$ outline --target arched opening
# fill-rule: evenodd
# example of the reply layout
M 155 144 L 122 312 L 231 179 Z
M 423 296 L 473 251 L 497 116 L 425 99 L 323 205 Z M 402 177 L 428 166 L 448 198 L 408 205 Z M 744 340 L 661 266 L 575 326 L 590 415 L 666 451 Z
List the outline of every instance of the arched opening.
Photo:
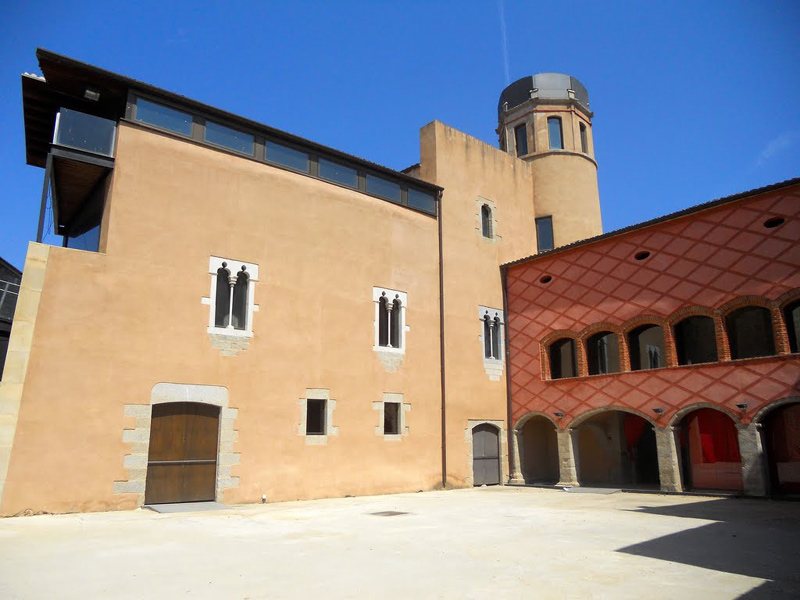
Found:
M 498 315 L 492 318 L 488 311 L 487 311 L 483 318 L 483 330 L 484 352 L 484 358 L 488 359 L 501 360 L 501 322 Z
M 616 410 L 612 410 L 591 417 L 577 427 L 578 477 L 581 485 L 609 486 L 631 488 L 658 489 L 660 483 L 655 434 L 652 424 L 638 415 Z
M 492 213 L 491 208 L 486 204 L 481 205 L 481 219 L 482 233 L 483 237 L 488 238 L 492 238 Z
M 390 318 L 391 325 L 389 338 L 392 348 L 400 348 L 401 346 L 402 307 L 402 303 L 398 297 L 392 303 L 392 308 Z
M 542 416 L 533 416 L 524 423 L 518 434 L 521 447 L 520 457 L 521 469 L 525 483 L 532 484 L 555 484 L 559 479 L 559 471 L 556 426 L 549 420 Z
M 181 502 L 212 501 L 216 499 L 217 454 L 220 407 L 212 405 L 190 402 L 173 402 L 153 405 L 152 410 L 145 491 L 145 504 L 154 504 Z
M 577 367 L 576 347 L 574 339 L 569 338 L 562 338 L 551 343 L 549 348 L 550 368 L 551 379 L 574 377 L 578 376 Z
M 236 281 L 233 287 L 233 298 L 231 314 L 232 325 L 235 329 L 242 330 L 246 330 L 247 312 L 248 279 L 250 279 L 242 266 L 242 270 L 237 274 Z
M 679 365 L 688 365 L 713 362 L 718 360 L 715 328 L 713 318 L 706 316 L 691 316 L 677 323 L 674 327 L 676 348 Z
M 500 462 L 499 429 L 493 425 L 486 422 L 475 426 L 472 431 L 473 473 L 473 486 L 488 485 L 495 485 L 500 483 Z
M 226 268 L 228 264 L 224 263 L 217 271 L 215 298 L 215 327 L 227 327 L 229 323 L 231 286 L 229 281 L 230 271 Z
M 620 371 L 619 356 L 619 348 L 617 335 L 608 331 L 602 331 L 589 337 L 586 344 L 588 367 L 590 375 L 616 373 Z
M 789 342 L 790 352 L 795 353 L 800 352 L 799 342 L 800 340 L 800 299 L 784 307 L 783 311 Z
M 662 327 L 654 324 L 646 324 L 633 329 L 628 336 L 631 370 L 642 370 L 666 367 L 664 336 Z
M 743 485 L 737 430 L 733 421 L 727 414 L 712 408 L 700 408 L 689 413 L 682 419 L 679 430 L 679 442 L 681 457 L 681 468 L 684 490 L 742 491 Z
M 800 401 L 777 407 L 771 411 L 763 421 L 764 448 L 767 459 L 769 470 L 771 493 L 777 495 L 789 495 L 796 496 L 800 495 Z
M 762 307 L 751 306 L 739 309 L 729 314 L 726 319 L 726 327 L 729 339 L 731 356 L 732 359 L 741 359 L 775 355 L 775 349 L 771 313 L 769 309 Z

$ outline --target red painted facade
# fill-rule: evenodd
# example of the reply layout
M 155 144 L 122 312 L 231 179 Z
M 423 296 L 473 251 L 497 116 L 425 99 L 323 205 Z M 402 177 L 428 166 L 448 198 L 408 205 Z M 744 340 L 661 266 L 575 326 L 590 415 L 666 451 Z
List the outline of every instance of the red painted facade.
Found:
M 622 233 L 509 265 L 505 269 L 508 306 L 507 323 L 510 352 L 511 425 L 530 412 L 564 415 L 556 420 L 562 429 L 590 411 L 612 407 L 638 412 L 660 427 L 675 423 L 691 407 L 706 405 L 720 408 L 745 425 L 763 408 L 782 399 L 800 396 L 800 354 L 791 354 L 782 308 L 800 297 L 800 184 L 796 184 L 726 202 Z M 762 306 L 771 310 L 776 356 L 731 361 L 729 341 L 724 327 L 726 314 L 743 306 Z M 706 315 L 714 318 L 719 358 L 718 362 L 678 367 L 673 325 L 689 315 Z M 630 372 L 626 333 L 646 322 L 664 326 L 666 368 Z M 593 333 L 604 330 L 618 333 L 621 373 L 588 376 L 585 342 Z M 569 336 L 576 340 L 579 377 L 551 380 L 547 348 L 553 340 Z M 768 228 L 763 223 L 776 217 L 786 219 L 780 226 Z M 651 254 L 641 261 L 634 257 L 645 250 Z M 735 405 L 747 403 L 744 411 Z

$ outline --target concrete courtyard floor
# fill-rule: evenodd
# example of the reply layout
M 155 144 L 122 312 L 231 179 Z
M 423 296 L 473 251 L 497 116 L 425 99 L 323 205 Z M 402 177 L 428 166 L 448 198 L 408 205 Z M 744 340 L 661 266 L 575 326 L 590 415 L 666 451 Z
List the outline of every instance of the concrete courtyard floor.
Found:
M 492 488 L 242 506 L 223 511 L 161 514 L 145 509 L 127 512 L 0 518 L 0 598 L 271 598 L 631 598 L 639 600 L 661 598 L 800 598 L 800 503 L 623 493 L 593 494 L 531 488 Z M 387 516 L 374 514 L 388 511 L 406 513 Z

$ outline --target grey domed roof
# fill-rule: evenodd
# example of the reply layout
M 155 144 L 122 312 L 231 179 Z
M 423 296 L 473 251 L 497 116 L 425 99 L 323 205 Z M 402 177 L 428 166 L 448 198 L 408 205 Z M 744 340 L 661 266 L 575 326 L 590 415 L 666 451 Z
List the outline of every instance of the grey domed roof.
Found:
M 568 90 L 573 90 L 577 101 L 588 109 L 589 105 L 588 90 L 575 78 L 568 75 L 556 73 L 542 73 L 521 78 L 505 88 L 501 94 L 498 106 L 498 114 L 502 115 L 504 103 L 508 103 L 508 110 L 530 99 L 530 91 L 538 88 L 538 97 L 542 99 L 569 99 Z

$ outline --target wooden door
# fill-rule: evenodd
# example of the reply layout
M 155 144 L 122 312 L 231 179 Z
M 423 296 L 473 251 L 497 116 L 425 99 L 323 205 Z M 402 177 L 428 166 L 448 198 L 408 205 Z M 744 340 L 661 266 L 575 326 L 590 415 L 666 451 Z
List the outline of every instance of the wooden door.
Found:
M 475 486 L 500 484 L 499 444 L 499 432 L 496 426 L 488 424 L 479 424 L 472 431 L 473 449 L 473 481 Z
M 151 504 L 215 500 L 215 490 L 219 416 L 219 407 L 202 404 L 181 402 L 155 405 L 152 409 L 151 428 L 145 496 L 145 504 Z

